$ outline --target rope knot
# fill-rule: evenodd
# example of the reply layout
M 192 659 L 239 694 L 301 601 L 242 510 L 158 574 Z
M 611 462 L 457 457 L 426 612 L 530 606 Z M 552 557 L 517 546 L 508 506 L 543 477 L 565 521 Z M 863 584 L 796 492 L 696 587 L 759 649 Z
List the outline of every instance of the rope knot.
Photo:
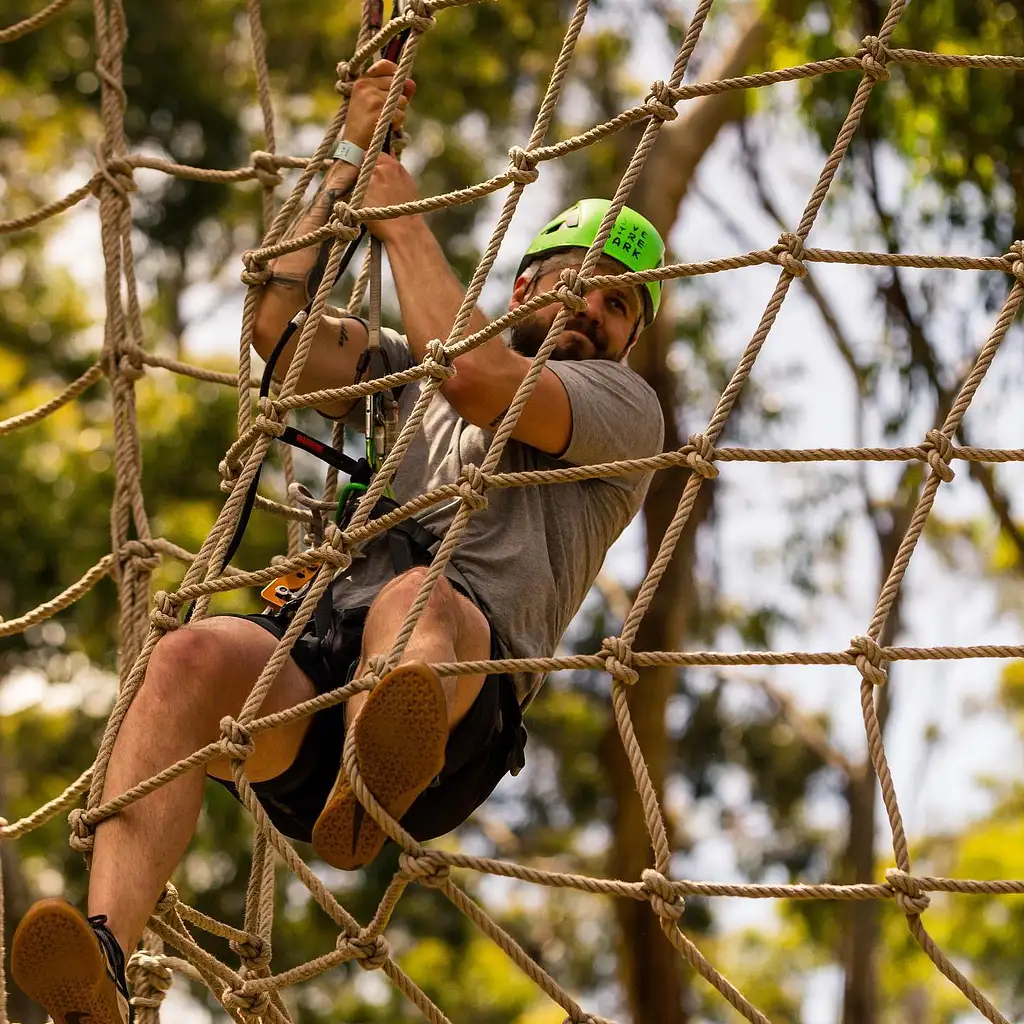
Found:
M 177 889 L 172 883 L 168 882 L 165 887 L 158 900 L 153 914 L 158 917 L 162 917 L 172 913 L 179 901 L 179 895 Z
M 123 566 L 130 567 L 136 574 L 155 571 L 159 567 L 161 559 L 159 553 L 154 550 L 149 542 L 138 540 L 128 540 L 119 550 L 118 555 Z
M 685 911 L 685 903 L 682 897 L 675 892 L 670 881 L 662 874 L 652 869 L 647 869 L 642 872 L 642 886 L 649 896 L 652 907 L 659 917 L 676 921 L 680 919 Z
M 366 668 L 366 672 L 369 676 L 374 686 L 378 685 L 388 669 L 387 660 L 387 656 L 383 654 L 376 654 L 367 659 Z
M 257 259 L 252 251 L 246 251 L 241 258 L 246 269 L 240 275 L 242 283 L 248 286 L 263 286 L 270 278 L 272 273 L 269 267 Z
M 507 173 L 511 181 L 525 185 L 536 181 L 540 175 L 536 166 L 537 160 L 533 153 L 522 147 L 513 146 L 509 151 L 510 164 Z
M 425 0 L 407 0 L 405 17 L 410 28 L 418 33 L 423 33 L 434 27 L 435 21 L 431 4 Z
M 126 966 L 126 973 L 133 995 L 131 1002 L 134 1007 L 159 1008 L 167 992 L 170 988 L 173 978 L 171 969 L 161 959 L 143 950 L 139 950 L 132 954 Z
M 856 666 L 864 679 L 873 685 L 882 686 L 887 682 L 887 676 L 886 663 L 883 658 L 881 648 L 876 641 L 865 635 L 852 637 L 850 644 L 850 653 L 854 656 Z
M 427 850 L 422 855 L 417 856 L 404 852 L 399 856 L 400 871 L 411 880 L 427 887 L 438 888 L 443 888 L 449 880 L 450 874 L 450 867 L 447 863 L 433 855 Z
M 600 654 L 604 657 L 606 670 L 617 680 L 628 686 L 635 685 L 639 678 L 639 674 L 632 665 L 633 655 L 631 646 L 620 636 L 605 638 L 602 642 Z
M 443 342 L 435 337 L 428 342 L 424 359 L 422 364 L 426 372 L 430 376 L 443 381 L 452 378 L 457 372 L 453 364 L 453 359 Z
M 259 1022 L 267 1013 L 271 1004 L 270 994 L 268 990 L 247 991 L 247 987 L 243 982 L 243 987 L 239 989 L 224 988 L 221 999 L 223 1006 L 230 1011 L 234 1011 L 245 1021 Z
M 336 948 L 339 952 L 352 954 L 352 958 L 357 960 L 361 968 L 368 971 L 382 968 L 390 957 L 390 947 L 383 935 L 369 936 L 354 936 L 340 935 L 337 941 Z
M 1020 283 L 1024 284 L 1024 240 L 1018 240 L 1013 243 L 1010 249 L 1003 258 L 1009 266 L 1011 272 Z
M 255 749 L 255 743 L 246 727 L 230 716 L 226 716 L 220 720 L 221 740 L 221 747 L 225 754 L 232 760 L 244 761 L 251 757 Z
M 115 157 L 107 159 L 102 149 L 97 149 L 97 159 L 100 177 L 112 188 L 112 190 L 123 198 L 129 193 L 138 189 L 133 177 L 134 167 L 129 159 L 121 157 Z
M 557 296 L 562 303 L 573 312 L 585 312 L 589 306 L 583 291 L 583 282 L 577 269 L 567 268 L 560 273 L 558 285 L 555 290 Z
M 276 157 L 272 153 L 257 150 L 252 152 L 252 162 L 254 175 L 263 187 L 272 189 L 282 184 L 283 178 L 278 166 Z
M 85 811 L 80 808 L 75 808 L 70 811 L 67 821 L 72 832 L 69 836 L 69 847 L 77 852 L 85 854 L 91 853 L 94 843 L 94 827 L 88 824 L 85 819 Z
M 856 54 L 861 63 L 864 73 L 869 75 L 876 80 L 888 80 L 891 74 L 886 66 L 890 58 L 889 50 L 878 37 L 869 35 L 862 40 L 861 47 Z
M 229 454 L 218 463 L 218 470 L 222 478 L 221 489 L 226 491 L 230 491 L 240 475 L 244 467 L 242 462 L 233 457 Z
M 488 507 L 488 500 L 485 493 L 487 488 L 488 482 L 486 475 L 474 463 L 465 467 L 458 480 L 458 487 L 461 500 L 476 511 L 482 511 Z
M 124 380 L 130 382 L 135 382 L 142 378 L 145 374 L 145 367 L 138 352 L 130 352 L 122 355 L 118 361 L 117 366 L 117 372 L 119 377 Z
M 932 429 L 926 434 L 926 438 L 921 447 L 926 453 L 926 458 L 930 467 L 943 482 L 951 482 L 954 478 L 955 474 L 949 464 L 954 455 L 953 446 L 948 436 L 938 429 Z
M 273 400 L 268 397 L 261 397 L 258 402 L 259 415 L 255 418 L 254 427 L 259 431 L 274 437 L 279 437 L 283 435 L 286 426 L 279 421 L 279 412 Z
M 361 224 L 355 211 L 351 206 L 342 200 L 337 200 L 332 208 L 332 216 L 329 221 L 328 225 L 335 237 L 342 241 L 351 241 L 359 237 L 361 232 Z
M 335 88 L 338 93 L 346 97 L 350 96 L 352 91 L 353 85 L 358 75 L 354 73 L 350 64 L 346 61 L 340 61 L 336 66 L 336 71 L 337 79 L 335 84 Z
M 694 433 L 688 439 L 687 443 L 682 450 L 685 455 L 685 461 L 687 466 L 705 479 L 714 479 L 719 475 L 719 471 L 713 462 L 715 452 L 714 445 L 704 434 Z
M 338 524 L 331 522 L 324 527 L 324 544 L 321 548 L 319 553 L 327 563 L 328 562 L 337 569 L 346 569 L 352 563 L 352 556 L 347 535 Z
M 895 902 L 907 916 L 919 915 L 930 906 L 930 897 L 922 890 L 919 881 L 911 875 L 896 868 L 892 868 L 886 871 L 886 882 L 894 891 Z
M 169 632 L 177 629 L 182 625 L 177 616 L 178 609 L 176 599 L 166 591 L 158 591 L 154 596 L 154 607 L 150 614 L 150 620 L 153 625 L 165 632 Z
M 803 241 L 798 235 L 792 232 L 783 232 L 780 236 L 779 241 L 769 250 L 776 256 L 776 263 L 782 267 L 794 277 L 802 278 L 807 276 L 807 270 L 802 261 L 802 257 L 804 248 Z
M 244 963 L 245 967 L 251 970 L 258 970 L 269 966 L 271 958 L 271 944 L 257 935 L 250 935 L 243 941 L 232 940 L 229 944 L 231 949 Z
M 650 91 L 645 100 L 644 106 L 650 116 L 665 121 L 671 121 L 677 119 L 678 113 L 674 106 L 677 99 L 676 91 L 669 86 L 666 82 L 659 80 L 652 83 Z

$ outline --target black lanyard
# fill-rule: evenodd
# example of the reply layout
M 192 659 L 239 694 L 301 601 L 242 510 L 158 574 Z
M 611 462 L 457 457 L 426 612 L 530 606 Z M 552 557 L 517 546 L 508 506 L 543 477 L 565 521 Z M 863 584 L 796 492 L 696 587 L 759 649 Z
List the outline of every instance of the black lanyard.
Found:
M 371 481 L 372 469 L 367 459 L 354 459 L 343 452 L 291 426 L 286 426 L 278 440 L 311 454 L 333 467 L 349 475 L 352 483 L 365 487 Z M 261 380 L 259 397 L 268 397 L 275 367 L 286 345 L 310 314 L 314 299 L 310 298 L 306 306 L 288 322 L 267 361 Z M 250 484 L 235 529 L 218 571 L 222 572 L 237 552 L 246 531 L 257 496 L 262 468 L 261 463 Z M 349 242 L 339 264 L 334 283 L 338 282 L 350 264 L 367 231 L 364 222 L 357 237 Z M 388 42 L 380 55 L 396 64 L 411 30 L 405 29 Z M 382 28 L 384 0 L 367 0 L 368 24 L 371 36 Z M 391 18 L 399 17 L 403 12 L 403 0 L 394 0 Z M 328 239 L 322 247 L 320 255 L 325 268 L 332 242 Z M 391 152 L 392 133 L 390 127 L 382 147 L 384 152 Z M 314 298 L 324 272 L 322 268 L 315 279 Z M 365 368 L 361 360 L 357 381 Z M 184 620 L 189 621 L 192 610 L 191 606 Z

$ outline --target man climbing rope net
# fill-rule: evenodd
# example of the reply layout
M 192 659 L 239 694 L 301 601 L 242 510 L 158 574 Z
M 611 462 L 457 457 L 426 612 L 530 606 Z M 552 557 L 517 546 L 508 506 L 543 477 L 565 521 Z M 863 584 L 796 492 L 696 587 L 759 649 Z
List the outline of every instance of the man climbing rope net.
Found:
M 496 491 L 472 519 L 405 647 L 403 661 L 373 689 L 308 717 L 259 733 L 244 770 L 272 822 L 288 837 L 312 843 L 317 854 L 335 867 L 355 870 L 375 858 L 387 837 L 356 799 L 340 762 L 347 730 L 352 728 L 360 775 L 384 808 L 421 842 L 452 831 L 486 799 L 503 776 L 523 768 L 526 737 L 521 714 L 542 681 L 528 674 L 439 678 L 429 663 L 550 655 L 595 579 L 608 548 L 638 511 L 651 476 L 641 474 Z M 131 1018 L 123 966 L 196 829 L 205 777 L 198 767 L 132 804 L 97 828 L 90 877 L 88 918 L 62 900 L 35 903 L 18 927 L 11 954 L 14 979 L 61 1024 L 121 1024 Z M 594 289 L 570 316 L 502 455 L 500 471 L 515 472 L 647 457 L 661 450 L 663 427 L 657 396 L 623 361 L 659 308 L 660 283 Z M 211 617 L 165 635 L 151 655 L 146 678 L 121 727 L 107 772 L 103 800 L 109 800 L 218 738 L 221 719 L 237 714 L 290 620 L 292 604 L 267 614 Z M 281 712 L 366 672 L 371 658 L 388 652 L 422 583 L 436 544 L 455 516 L 458 501 L 430 508 L 412 527 L 397 527 L 374 539 L 333 583 L 268 693 L 262 713 Z M 422 362 L 430 340 L 448 335 L 465 293 L 421 216 L 372 221 L 370 229 L 387 249 L 406 335 L 385 331 L 368 368 L 368 326 L 360 319 L 322 317 L 297 386 L 304 393 L 348 386 L 366 369 L 374 377 Z M 489 442 L 561 308 L 556 304 L 533 313 L 512 330 L 508 345 L 498 337 L 458 357 L 392 482 L 399 501 L 457 481 L 484 458 Z M 351 188 L 397 67 L 380 60 L 354 85 L 345 135 L 316 198 L 293 229 L 296 236 L 322 226 Z M 587 198 L 558 216 L 539 233 L 522 257 L 509 309 L 556 285 L 565 270 L 579 268 L 610 204 Z M 259 301 L 254 345 L 266 359 L 287 323 L 316 289 L 317 253 L 307 248 L 278 257 Z M 653 225 L 627 207 L 615 223 L 595 272 L 611 274 L 660 266 L 665 247 Z M 415 182 L 397 160 L 381 154 L 365 200 L 368 206 L 389 206 L 417 198 Z M 399 419 L 408 415 L 420 391 L 416 381 L 396 395 Z M 210 762 L 205 773 L 234 790 L 230 762 Z M 347 404 L 329 401 L 318 410 L 332 419 L 350 416 Z M 400 127 L 415 86 L 408 81 L 394 123 Z M 281 352 L 276 372 L 285 374 L 295 349 L 293 340 Z M 482 329 L 487 319 L 476 310 L 468 329 Z

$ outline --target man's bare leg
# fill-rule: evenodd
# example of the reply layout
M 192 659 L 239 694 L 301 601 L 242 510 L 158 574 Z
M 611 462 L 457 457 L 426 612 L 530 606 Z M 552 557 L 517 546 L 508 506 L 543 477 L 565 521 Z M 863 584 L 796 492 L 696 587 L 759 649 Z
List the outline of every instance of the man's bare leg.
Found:
M 422 665 L 434 662 L 487 659 L 490 651 L 490 627 L 481 611 L 454 590 L 445 578 L 438 580 L 398 665 L 371 694 L 361 693 L 349 700 L 347 722 L 354 729 L 355 752 L 364 783 L 391 814 L 400 819 L 444 765 L 446 742 L 450 732 L 466 715 L 483 686 L 484 675 L 441 679 Z M 342 768 L 312 832 L 313 848 L 325 861 L 344 870 L 354 870 L 375 859 L 387 837 L 359 803 Z M 368 614 L 363 633 L 362 655 L 357 675 L 363 672 L 372 656 L 389 653 L 428 570 L 416 567 L 383 587 Z
M 103 800 L 109 800 L 220 737 L 219 721 L 226 715 L 236 716 L 275 646 L 275 637 L 255 623 L 237 618 L 213 618 L 164 636 L 153 652 L 145 680 L 122 725 L 107 770 Z M 138 801 L 97 827 L 89 887 L 89 914 L 106 914 L 109 926 L 127 955 L 134 949 L 165 884 L 182 857 L 192 837 L 200 811 L 206 772 L 197 768 Z M 254 754 L 246 763 L 250 781 L 263 781 L 282 773 L 294 760 L 310 719 L 306 718 L 257 735 Z M 285 662 L 262 707 L 264 715 L 287 708 L 315 695 L 313 684 L 292 661 Z M 231 779 L 229 761 L 221 760 L 208 765 L 209 774 Z
M 428 664 L 442 662 L 484 660 L 490 657 L 490 626 L 479 608 L 453 588 L 446 578 L 442 577 L 436 581 L 429 600 L 405 649 L 400 663 L 421 662 Z M 417 567 L 388 583 L 381 591 L 368 614 L 363 634 L 362 655 L 355 677 L 364 673 L 371 656 L 389 654 L 428 570 Z M 482 688 L 485 675 L 446 677 L 442 681 L 447 702 L 449 732 L 465 716 Z M 349 721 L 355 720 L 369 694 L 360 692 L 348 701 Z

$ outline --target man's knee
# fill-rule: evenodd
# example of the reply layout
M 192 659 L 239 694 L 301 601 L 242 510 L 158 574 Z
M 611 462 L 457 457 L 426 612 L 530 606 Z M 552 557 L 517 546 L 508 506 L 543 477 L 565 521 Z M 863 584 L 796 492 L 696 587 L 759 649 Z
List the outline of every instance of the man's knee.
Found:
M 457 590 L 443 574 L 435 581 L 429 600 L 422 613 L 421 620 L 441 620 L 455 628 L 461 641 L 471 643 L 476 652 L 473 657 L 484 658 L 489 654 L 490 634 L 490 624 L 481 609 Z M 395 613 L 405 614 L 415 601 L 429 572 L 429 567 L 417 566 L 408 570 L 386 584 L 379 594 L 375 605 Z
M 223 678 L 225 666 L 229 659 L 226 640 L 214 619 L 204 621 L 178 629 L 163 636 L 153 650 L 141 694 L 156 698 L 165 695 L 174 695 L 178 698 L 205 695 L 212 698 L 215 687 L 210 685 L 211 681 Z
M 400 610 L 408 609 L 416 600 L 429 573 L 429 566 L 414 566 L 388 582 L 380 591 L 375 603 L 385 604 Z M 431 612 L 440 612 L 455 599 L 456 593 L 446 577 L 442 575 L 435 582 L 432 588 L 426 611 Z

